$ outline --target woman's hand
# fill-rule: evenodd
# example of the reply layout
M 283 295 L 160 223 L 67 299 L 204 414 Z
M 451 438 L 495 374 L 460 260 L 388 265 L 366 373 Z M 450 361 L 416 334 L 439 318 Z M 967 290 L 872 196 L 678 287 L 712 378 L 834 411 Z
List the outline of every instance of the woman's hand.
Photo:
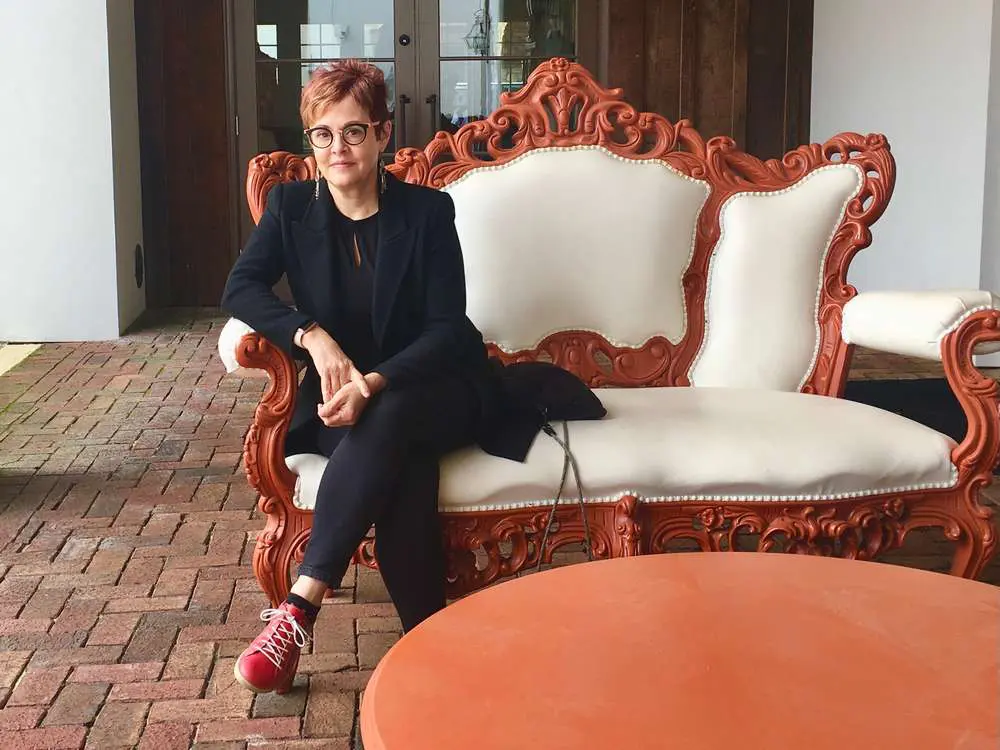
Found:
M 360 394 L 367 399 L 372 393 L 362 374 L 331 336 L 319 326 L 315 326 L 300 337 L 302 345 L 309 353 L 320 377 L 322 394 L 324 405 L 330 402 L 342 389 L 347 383 L 353 383 Z
M 333 398 L 318 406 L 317 412 L 324 424 L 329 427 L 344 426 L 351 426 L 357 422 L 368 403 L 370 396 L 363 395 L 355 382 L 349 382 L 336 393 Z M 363 380 L 369 390 L 370 394 L 375 394 L 387 387 L 387 380 L 381 375 L 375 371 L 364 376 Z
M 333 397 L 317 407 L 317 413 L 326 427 L 351 426 L 357 422 L 368 403 L 368 397 L 362 394 L 356 383 L 348 381 Z

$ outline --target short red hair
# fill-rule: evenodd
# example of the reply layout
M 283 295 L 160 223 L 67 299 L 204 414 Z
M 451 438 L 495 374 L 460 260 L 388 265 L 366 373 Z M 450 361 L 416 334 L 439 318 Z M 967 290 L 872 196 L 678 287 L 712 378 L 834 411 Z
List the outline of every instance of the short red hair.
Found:
M 383 71 L 375 65 L 358 59 L 341 59 L 319 66 L 313 73 L 301 94 L 300 115 L 304 126 L 308 128 L 320 117 L 326 108 L 350 95 L 367 112 L 372 122 L 385 123 L 390 119 L 387 100 L 388 96 Z

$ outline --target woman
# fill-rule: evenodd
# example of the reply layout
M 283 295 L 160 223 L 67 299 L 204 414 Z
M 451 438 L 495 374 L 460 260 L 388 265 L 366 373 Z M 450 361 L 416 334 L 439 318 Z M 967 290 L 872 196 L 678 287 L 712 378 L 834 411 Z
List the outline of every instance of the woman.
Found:
M 256 692 L 288 691 L 327 587 L 338 588 L 359 542 L 374 523 L 380 571 L 406 631 L 445 605 L 445 569 L 437 507 L 439 457 L 474 441 L 481 424 L 489 371 L 483 337 L 465 315 L 465 276 L 452 199 L 445 193 L 401 182 L 386 173 L 379 160 L 391 133 L 383 75 L 375 65 L 344 59 L 317 70 L 303 91 L 300 112 L 317 163 L 317 181 L 282 184 L 271 189 L 264 215 L 230 274 L 221 305 L 288 352 L 308 360 L 286 443 L 286 453 L 321 452 L 330 458 L 319 487 L 311 535 L 298 576 L 285 603 L 261 614 L 268 625 L 235 662 L 236 679 Z M 282 275 L 286 275 L 296 306 L 285 305 L 271 290 Z

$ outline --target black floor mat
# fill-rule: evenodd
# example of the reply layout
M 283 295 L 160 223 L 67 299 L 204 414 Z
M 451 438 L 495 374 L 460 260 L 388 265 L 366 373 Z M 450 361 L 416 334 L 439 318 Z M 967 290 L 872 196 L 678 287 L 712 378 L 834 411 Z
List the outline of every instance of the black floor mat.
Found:
M 857 380 L 847 382 L 844 398 L 873 406 L 902 415 L 952 437 L 957 442 L 964 438 L 967 428 L 967 421 L 960 405 L 944 378 L 928 379 L 886 380 Z
M 899 414 L 949 436 L 957 442 L 961 442 L 967 432 L 967 421 L 960 405 L 944 378 L 929 378 L 925 379 L 886 380 L 857 380 L 848 382 L 844 394 L 845 398 Z

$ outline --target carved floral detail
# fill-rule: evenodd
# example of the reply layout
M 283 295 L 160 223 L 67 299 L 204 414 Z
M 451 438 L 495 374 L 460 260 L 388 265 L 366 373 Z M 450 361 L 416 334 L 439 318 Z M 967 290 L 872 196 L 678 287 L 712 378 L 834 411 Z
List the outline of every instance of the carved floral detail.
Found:
M 553 551 L 565 545 L 585 542 L 585 530 L 578 506 L 569 505 L 559 509 L 544 551 L 539 549 L 550 509 L 544 507 L 531 509 L 442 515 L 446 549 L 448 553 L 448 596 L 460 596 L 499 580 L 535 566 L 540 552 L 544 563 L 551 563 Z M 615 548 L 615 506 L 609 505 L 587 506 L 593 555 L 596 560 L 613 556 Z
M 779 549 L 783 542 L 785 551 L 829 556 L 834 554 L 851 559 L 871 560 L 879 553 L 899 546 L 903 537 L 905 504 L 901 498 L 892 498 L 877 505 L 865 504 L 855 507 L 845 518 L 836 506 L 821 508 L 813 506 L 787 509 L 770 522 L 760 539 L 759 549 L 764 552 Z
M 637 519 L 639 508 L 638 499 L 633 495 L 626 495 L 615 505 L 615 531 L 618 538 L 620 556 L 625 557 L 638 556 L 642 554 L 642 525 Z
M 736 507 L 729 507 L 717 503 L 680 504 L 668 503 L 651 506 L 649 513 L 652 518 L 648 551 L 654 553 L 666 553 L 671 544 L 680 540 L 693 541 L 703 552 L 731 551 L 736 549 L 736 537 L 742 532 L 759 533 L 766 525 L 763 519 L 754 512 Z
M 251 160 L 248 173 L 246 191 L 248 204 L 254 223 L 258 223 L 266 207 L 267 195 L 272 187 L 283 182 L 312 180 L 315 176 L 315 159 L 311 155 L 303 157 L 287 152 L 278 152 L 260 154 Z

